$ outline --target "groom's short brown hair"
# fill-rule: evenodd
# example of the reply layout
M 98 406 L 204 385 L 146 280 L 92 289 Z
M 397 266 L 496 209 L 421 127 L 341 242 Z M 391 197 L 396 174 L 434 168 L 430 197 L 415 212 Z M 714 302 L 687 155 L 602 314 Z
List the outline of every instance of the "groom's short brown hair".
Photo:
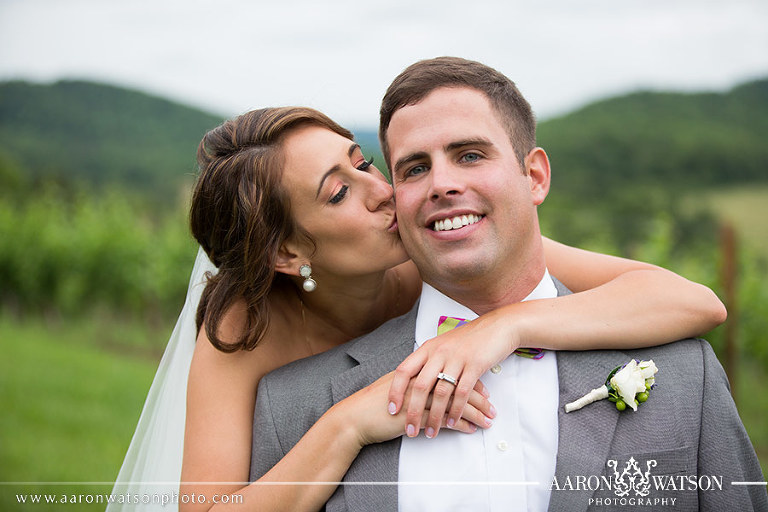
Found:
M 536 146 L 535 119 L 529 104 L 511 80 L 501 73 L 490 67 L 478 62 L 455 57 L 440 57 L 432 59 L 424 60 L 412 64 L 397 76 L 387 90 L 382 101 L 380 112 L 379 138 L 386 164 L 391 168 L 390 153 L 387 138 L 387 131 L 393 115 L 400 108 L 418 103 L 434 90 L 441 87 L 468 87 L 484 93 L 488 98 L 501 123 L 506 129 L 513 147 L 524 169 L 524 157 Z

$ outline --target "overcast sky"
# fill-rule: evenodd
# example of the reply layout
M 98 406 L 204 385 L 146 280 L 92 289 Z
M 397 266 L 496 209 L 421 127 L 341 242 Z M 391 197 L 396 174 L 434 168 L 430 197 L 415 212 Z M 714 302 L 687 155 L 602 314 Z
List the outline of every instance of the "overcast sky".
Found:
M 391 79 L 415 60 L 442 55 L 455 55 L 478 60 L 495 67 L 517 82 L 541 119 L 565 112 L 594 99 L 642 88 L 674 90 L 721 90 L 753 78 L 768 77 L 768 0 L 654 0 L 630 1 L 550 0 L 425 0 L 366 1 L 362 0 L 218 0 L 0 0 L 0 79 L 55 80 L 61 78 L 85 78 L 138 88 L 228 116 L 259 107 L 291 104 L 313 106 L 352 128 L 376 127 L 379 102 Z

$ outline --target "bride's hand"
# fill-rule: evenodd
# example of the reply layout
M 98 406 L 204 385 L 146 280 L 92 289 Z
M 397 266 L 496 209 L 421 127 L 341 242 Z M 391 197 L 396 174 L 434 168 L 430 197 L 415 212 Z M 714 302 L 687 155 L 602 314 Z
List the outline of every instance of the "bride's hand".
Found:
M 448 411 L 445 424 L 449 427 L 456 424 L 467 401 L 479 378 L 494 365 L 502 361 L 519 347 L 519 337 L 509 317 L 492 311 L 466 324 L 427 341 L 403 361 L 396 370 L 389 393 L 388 411 L 398 413 L 406 409 L 406 429 L 417 432 L 425 425 L 427 433 L 437 434 Z M 446 381 L 437 379 L 437 375 L 442 372 L 458 380 L 456 386 Z M 428 416 L 425 412 L 428 395 L 433 396 Z M 408 404 L 404 400 L 406 390 L 413 388 Z
M 383 442 L 402 435 L 405 429 L 405 411 L 394 415 L 387 413 L 386 406 L 389 389 L 395 372 L 390 372 L 371 384 L 335 405 L 334 409 L 341 409 L 346 416 L 346 422 L 353 427 L 361 447 L 370 444 Z M 459 418 L 451 428 L 466 433 L 474 433 L 478 427 L 487 428 L 491 424 L 490 420 L 494 415 L 493 408 L 484 392 L 483 384 L 479 381 L 477 386 L 470 391 L 467 402 L 459 413 Z M 422 409 L 423 423 L 425 423 L 432 403 L 432 397 L 428 396 Z M 406 405 L 412 396 L 412 386 L 407 385 L 404 395 Z M 446 418 L 442 417 L 440 424 L 444 427 Z M 412 433 L 413 437 L 418 434 L 417 430 Z

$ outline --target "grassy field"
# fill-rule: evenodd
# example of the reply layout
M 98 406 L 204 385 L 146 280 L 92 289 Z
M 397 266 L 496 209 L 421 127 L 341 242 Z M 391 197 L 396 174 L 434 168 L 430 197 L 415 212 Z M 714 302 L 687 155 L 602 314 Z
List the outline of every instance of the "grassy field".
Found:
M 768 185 L 755 185 L 715 190 L 701 195 L 696 201 L 710 209 L 720 218 L 732 224 L 737 231 L 740 245 L 750 251 L 754 251 L 764 262 L 768 262 Z M 757 367 L 753 367 L 740 374 L 736 383 L 742 417 L 759 452 L 764 472 L 768 466 L 768 398 L 763 393 L 755 392 L 755 385 L 763 385 L 768 374 L 768 368 L 760 372 Z M 742 367 L 747 368 L 750 362 L 743 362 Z M 747 404 L 752 401 L 759 401 L 755 404 Z
M 683 200 L 687 208 L 710 210 L 720 218 L 731 223 L 737 230 L 742 240 L 764 257 L 768 259 L 768 185 L 756 185 L 731 188 L 725 188 L 702 193 L 698 193 Z
M 22 505 L 17 502 L 15 494 L 40 493 L 71 496 L 89 493 L 109 493 L 112 486 L 95 484 L 115 479 L 160 357 L 143 355 L 114 348 L 123 345 L 118 339 L 109 349 L 101 348 L 86 339 L 104 328 L 101 321 L 60 324 L 46 327 L 38 321 L 21 322 L 0 316 L 0 344 L 3 356 L 0 360 L 0 391 L 4 412 L 0 417 L 0 482 L 89 482 L 81 484 L 0 484 L 0 510 L 48 510 L 60 510 L 62 505 Z M 740 413 L 759 454 L 765 472 L 768 460 L 768 385 L 765 379 L 765 370 L 745 361 L 741 366 L 735 385 L 740 397 Z M 141 329 L 124 326 L 113 331 L 134 337 Z M 103 510 L 103 505 L 89 505 L 80 503 L 71 510 Z M 165 334 L 154 334 L 155 339 L 163 339 Z
M 100 322 L 62 324 L 47 328 L 39 323 L 11 321 L 0 317 L 0 394 L 3 404 L 0 420 L 0 482 L 109 482 L 115 478 L 129 443 L 158 362 L 154 358 L 100 348 L 87 341 Z M 30 505 L 19 505 L 14 494 L 28 492 L 61 494 L 108 493 L 112 488 L 108 485 L 4 485 L 0 486 L 0 510 L 30 510 Z M 91 506 L 80 504 L 70 510 L 103 510 L 105 505 Z M 60 506 L 36 505 L 31 510 L 59 510 Z

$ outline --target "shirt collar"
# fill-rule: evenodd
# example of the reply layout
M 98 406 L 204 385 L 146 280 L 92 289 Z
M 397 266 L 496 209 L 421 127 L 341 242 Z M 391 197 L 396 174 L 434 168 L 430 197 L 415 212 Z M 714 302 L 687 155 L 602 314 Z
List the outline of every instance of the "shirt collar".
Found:
M 427 283 L 423 283 L 415 330 L 415 339 L 417 347 L 426 341 L 436 336 L 439 316 L 449 316 L 473 320 L 479 316 L 474 311 L 445 295 Z M 543 277 L 538 284 L 523 301 L 548 298 L 553 298 L 557 296 L 557 290 L 547 269 L 545 269 Z

